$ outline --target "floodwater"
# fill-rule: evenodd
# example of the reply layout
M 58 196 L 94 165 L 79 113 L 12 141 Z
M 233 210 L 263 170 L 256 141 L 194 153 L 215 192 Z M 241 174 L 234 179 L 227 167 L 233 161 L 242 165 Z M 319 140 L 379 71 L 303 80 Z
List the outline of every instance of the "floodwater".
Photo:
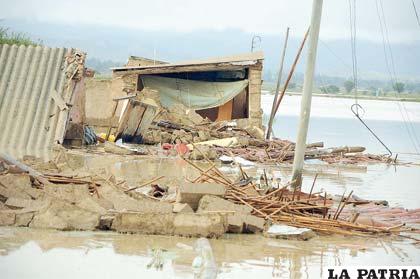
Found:
M 340 237 L 318 237 L 309 241 L 298 241 L 269 239 L 256 235 L 227 235 L 221 239 L 209 241 L 212 251 L 215 269 L 210 270 L 193 268 L 192 263 L 198 254 L 195 243 L 198 239 L 176 237 L 131 235 L 100 232 L 59 232 L 23 229 L 0 228 L 0 270 L 1 278 L 159 278 L 327 278 L 327 267 L 341 265 L 416 265 L 419 261 L 419 249 L 402 241 L 394 241 L 375 239 Z M 162 251 L 162 267 L 149 266 L 153 258 L 153 249 Z
M 410 240 L 399 238 L 361 238 L 336 236 L 332 237 L 320 236 L 305 242 L 299 241 L 268 239 L 258 235 L 226 235 L 220 239 L 209 241 L 212 256 L 206 268 L 193 268 L 197 263 L 198 250 L 195 239 L 177 237 L 118 234 L 111 232 L 63 232 L 9 228 L 0 228 L 0 278 L 217 278 L 313 278 L 327 278 L 327 267 L 341 265 L 349 266 L 360 265 L 418 265 L 420 261 L 420 247 L 413 245 Z M 415 164 L 393 166 L 375 165 L 348 167 L 344 166 L 332 167 L 316 161 L 308 161 L 305 168 L 303 188 L 308 191 L 315 174 L 319 174 L 314 191 L 324 190 L 333 194 L 342 194 L 343 190 L 352 191 L 361 198 L 388 200 L 391 205 L 409 208 L 420 208 L 420 156 L 415 154 L 420 146 L 415 146 L 407 131 L 407 124 L 420 135 L 420 103 L 407 103 L 399 106 L 392 102 L 381 101 L 377 102 L 363 100 L 361 103 L 365 109 L 365 118 L 368 124 L 403 161 Z M 312 117 L 308 137 L 309 142 L 324 141 L 326 146 L 359 145 L 367 147 L 367 151 L 373 153 L 386 152 L 352 115 L 349 108 L 353 100 L 315 97 L 313 101 Z M 129 185 L 164 174 L 166 178 L 161 182 L 175 185 L 186 177 L 191 178 L 198 174 L 189 165 L 176 158 L 151 159 L 132 161 L 113 160 L 92 156 L 85 161 L 87 168 L 114 174 L 117 179 L 125 179 Z M 285 96 L 275 123 L 275 136 L 295 140 L 300 97 Z M 290 178 L 291 165 L 267 167 L 269 172 L 279 172 L 284 181 Z M 264 113 L 269 114 L 272 97 L 267 95 L 262 97 Z M 410 118 L 410 123 L 402 121 L 399 108 L 403 107 L 406 118 Z M 160 255 L 159 260 L 162 265 L 153 265 L 156 255 Z M 258 168 L 252 167 L 246 170 L 252 175 Z M 234 168 L 226 171 L 235 172 Z

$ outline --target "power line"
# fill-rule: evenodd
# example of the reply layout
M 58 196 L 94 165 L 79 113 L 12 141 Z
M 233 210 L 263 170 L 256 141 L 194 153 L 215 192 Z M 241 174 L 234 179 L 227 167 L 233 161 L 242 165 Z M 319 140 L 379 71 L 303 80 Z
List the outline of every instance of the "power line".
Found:
M 380 0 L 376 0 L 375 3 L 380 27 L 381 31 L 383 48 L 385 60 L 386 67 L 393 87 L 397 84 L 397 79 L 396 75 L 394 59 L 389 39 L 388 29 L 386 24 L 385 15 L 382 3 Z M 420 145 L 420 144 L 408 113 L 404 103 L 396 101 L 398 107 L 404 123 L 405 128 L 412 144 L 418 154 Z M 395 93 L 395 97 L 398 98 L 396 91 Z
M 355 103 L 358 104 L 358 69 L 357 62 L 356 41 L 357 34 L 356 29 L 356 0 L 353 0 L 353 4 L 352 5 L 352 0 L 348 0 L 349 6 L 349 12 L 351 40 L 352 62 L 352 67 L 353 79 L 354 87 Z M 358 114 L 358 106 L 356 106 L 356 111 Z
M 414 0 L 411 0 L 412 2 L 413 9 L 417 20 L 417 22 L 420 28 L 420 21 L 419 17 L 415 4 Z

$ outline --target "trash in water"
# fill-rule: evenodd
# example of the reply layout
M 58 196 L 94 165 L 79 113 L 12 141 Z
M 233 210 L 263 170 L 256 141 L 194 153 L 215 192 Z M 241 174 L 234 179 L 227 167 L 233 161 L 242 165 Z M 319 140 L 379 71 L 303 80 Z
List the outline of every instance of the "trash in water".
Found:
M 193 259 L 192 266 L 194 269 L 195 278 L 205 278 L 212 279 L 217 277 L 217 267 L 213 256 L 213 252 L 209 240 L 205 238 L 199 238 L 195 244 L 195 250 L 198 255 Z

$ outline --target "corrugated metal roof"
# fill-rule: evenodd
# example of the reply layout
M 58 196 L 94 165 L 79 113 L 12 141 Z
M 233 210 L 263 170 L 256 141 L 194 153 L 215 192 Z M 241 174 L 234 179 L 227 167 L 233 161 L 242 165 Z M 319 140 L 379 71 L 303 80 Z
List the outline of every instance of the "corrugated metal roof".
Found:
M 52 48 L 40 46 L 21 46 L 4 44 L 0 46 L 0 150 L 21 159 L 25 155 L 31 155 L 45 159 L 50 156 L 52 147 L 55 142 L 62 143 L 69 110 L 66 105 L 70 100 L 72 94 L 66 73 L 66 57 L 73 53 L 73 49 L 59 48 Z
M 116 67 L 110 68 L 114 71 L 125 71 L 146 69 L 153 68 L 176 67 L 199 65 L 206 65 L 226 63 L 230 63 L 234 65 L 242 65 L 247 66 L 246 62 L 250 63 L 253 62 L 264 59 L 264 55 L 262 51 L 254 52 L 222 57 L 217 57 L 200 60 L 194 60 L 184 61 L 173 63 L 152 65 L 138 66 L 134 66 Z

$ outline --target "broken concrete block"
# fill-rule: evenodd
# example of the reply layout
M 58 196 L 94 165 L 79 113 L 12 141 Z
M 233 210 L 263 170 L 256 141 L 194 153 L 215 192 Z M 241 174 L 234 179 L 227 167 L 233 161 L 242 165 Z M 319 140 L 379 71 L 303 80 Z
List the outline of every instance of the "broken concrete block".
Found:
M 193 210 L 197 210 L 200 199 L 205 195 L 212 195 L 221 197 L 225 195 L 226 190 L 224 184 L 210 183 L 184 183 L 179 189 L 177 195 L 177 202 L 182 203 L 188 203 Z
M 100 219 L 98 228 L 102 230 L 110 230 L 112 226 L 113 220 L 114 222 L 115 216 L 113 215 L 103 215 L 105 216 L 101 216 Z
M 20 174 L 11 174 L 1 175 L 0 178 L 0 183 L 7 188 L 12 187 L 14 188 L 18 186 L 31 187 L 32 185 L 29 175 L 22 173 Z
M 97 213 L 82 209 L 81 208 L 66 202 L 56 200 L 52 200 L 49 206 L 45 209 L 38 213 L 36 213 L 32 221 L 29 226 L 35 228 L 48 228 L 62 230 L 94 230 L 99 224 L 99 214 Z
M 264 230 L 265 220 L 262 218 L 251 215 L 245 215 L 244 220 L 245 225 L 244 230 L 245 232 L 249 232 L 254 233 L 261 232 Z
M 113 204 L 113 208 L 117 211 L 133 211 L 145 213 L 172 213 L 172 205 L 166 202 L 154 201 L 145 198 L 143 199 L 136 199 L 128 195 L 119 189 L 112 185 L 108 184 L 102 184 L 102 186 L 98 187 L 98 191 L 101 198 L 107 200 Z
M 24 212 L 22 213 L 16 213 L 16 217 L 15 226 L 24 227 L 30 226 L 29 225 L 33 218 L 34 214 L 33 212 Z
M 215 214 L 173 213 L 160 214 L 156 213 L 117 213 L 111 228 L 119 232 L 125 232 L 145 234 L 174 235 L 204 237 L 218 237 L 225 233 L 227 226 L 226 219 L 223 215 Z
M 174 219 L 174 234 L 176 235 L 192 237 L 219 237 L 223 235 L 227 230 L 227 222 L 226 217 L 221 214 L 193 214 L 177 214 Z
M 122 213 L 118 213 L 115 218 L 112 224 L 112 229 L 121 232 L 125 232 L 145 234 L 154 234 L 171 235 L 173 231 L 173 220 L 176 214 L 172 213 L 166 213 L 162 214 L 156 213 L 141 213 L 126 212 Z
M 206 131 L 199 130 L 198 133 L 199 141 L 206 141 L 210 139 L 211 137 L 210 132 Z
M 83 209 L 101 214 L 101 215 L 106 213 L 107 211 L 107 209 L 103 208 L 100 204 L 91 197 L 87 197 L 87 198 L 81 200 L 77 202 L 76 203 L 77 206 Z
M 263 234 L 266 236 L 272 238 L 282 239 L 295 240 L 308 240 L 316 236 L 316 235 L 311 229 L 305 228 L 299 228 L 291 226 L 275 224 L 275 225 L 270 226 L 270 228 Z
M 230 214 L 228 215 L 227 216 L 228 228 L 227 232 L 232 233 L 242 233 L 244 228 L 244 216 L 240 214 Z
M 189 204 L 183 203 L 174 203 L 173 206 L 173 212 L 176 213 L 192 213 L 194 212 Z
M 0 211 L 0 226 L 11 226 L 15 224 L 15 219 L 16 217 L 14 212 L 7 210 L 2 210 L 4 211 Z
M 34 208 L 39 208 L 42 206 L 43 202 L 40 200 L 24 199 L 11 197 L 7 199 L 7 200 L 5 203 L 6 206 L 11 209 Z
M 192 160 L 203 160 L 204 158 L 203 154 L 199 151 L 195 149 L 191 151 L 189 155 L 189 159 Z
M 197 211 L 198 213 L 202 213 L 214 211 L 233 211 L 237 213 L 248 214 L 250 214 L 252 210 L 251 208 L 245 205 L 239 205 L 219 197 L 215 196 L 205 195 L 200 199 Z
M 44 190 L 47 195 L 59 199 L 64 200 L 70 203 L 75 203 L 80 200 L 87 198 L 85 197 L 90 197 L 90 195 L 87 184 L 48 184 L 44 186 Z
M 32 189 L 32 184 L 28 175 L 24 174 L 7 174 L 5 175 L 0 175 L 0 202 L 4 202 L 10 197 L 26 199 L 31 199 L 31 196 L 24 190 Z
M 264 130 L 256 126 L 249 126 L 245 128 L 246 132 L 256 139 L 260 139 L 260 140 L 264 139 Z

